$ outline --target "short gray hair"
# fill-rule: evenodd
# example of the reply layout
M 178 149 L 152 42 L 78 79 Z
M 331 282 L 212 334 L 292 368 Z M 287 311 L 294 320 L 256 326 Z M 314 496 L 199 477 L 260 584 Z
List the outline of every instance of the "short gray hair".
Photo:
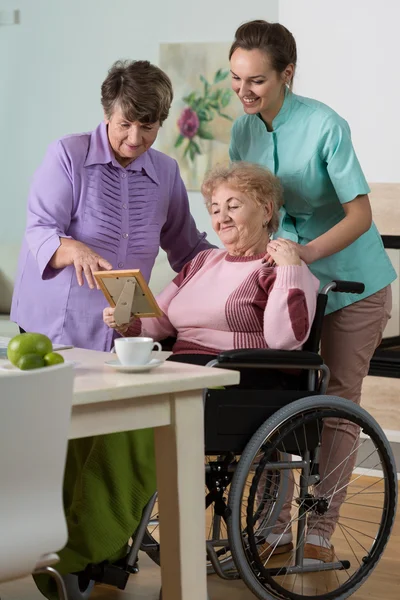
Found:
M 154 123 L 158 121 L 162 124 L 168 116 L 173 97 L 173 92 L 171 80 L 161 69 L 147 61 L 115 61 L 101 87 L 101 101 L 106 117 L 110 118 L 116 105 L 120 106 L 124 117 L 131 122 L 139 121 L 141 123 Z

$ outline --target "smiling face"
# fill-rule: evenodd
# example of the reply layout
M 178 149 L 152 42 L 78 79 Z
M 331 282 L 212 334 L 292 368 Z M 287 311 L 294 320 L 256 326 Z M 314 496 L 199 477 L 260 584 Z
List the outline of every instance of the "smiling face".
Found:
M 266 53 L 258 49 L 246 50 L 239 48 L 232 54 L 231 61 L 232 89 L 238 96 L 247 114 L 255 114 L 260 113 L 264 120 L 269 123 L 278 113 L 283 103 L 285 90 L 285 84 L 291 80 L 294 70 L 293 65 L 288 65 L 283 73 L 279 73 L 271 67 L 270 59 Z
M 209 208 L 211 215 L 213 228 L 230 254 L 243 255 L 259 254 L 265 251 L 269 238 L 268 232 L 265 224 L 270 222 L 272 211 L 272 203 L 266 206 L 258 204 L 241 192 L 231 187 L 227 184 L 221 184 L 214 191 Z
M 108 138 L 112 149 L 118 162 L 124 167 L 140 156 L 152 146 L 156 139 L 160 126 L 159 121 L 151 124 L 144 124 L 137 121 L 133 122 L 127 121 L 124 116 L 120 107 L 116 106 L 110 118 L 105 117 L 105 122 L 108 127 Z

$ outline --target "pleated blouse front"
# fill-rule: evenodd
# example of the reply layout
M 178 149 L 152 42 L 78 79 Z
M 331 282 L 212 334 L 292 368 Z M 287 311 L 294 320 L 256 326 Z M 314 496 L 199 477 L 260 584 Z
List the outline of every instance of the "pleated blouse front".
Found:
M 124 169 L 115 159 L 109 147 L 106 126 L 102 123 L 94 132 L 65 137 L 51 145 L 42 164 L 35 174 L 29 196 L 26 232 L 20 256 L 19 268 L 13 299 L 11 318 L 28 331 L 40 331 L 56 342 L 101 350 L 110 350 L 114 335 L 102 322 L 101 314 L 106 302 L 100 291 L 78 286 L 73 265 L 56 271 L 47 264 L 60 244 L 59 237 L 70 237 L 86 244 L 110 262 L 114 269 L 139 268 L 148 281 L 160 246 L 166 250 L 171 264 L 177 271 L 198 252 L 210 247 L 203 234 L 199 233 L 190 214 L 187 195 L 176 161 L 153 149 L 147 151 Z

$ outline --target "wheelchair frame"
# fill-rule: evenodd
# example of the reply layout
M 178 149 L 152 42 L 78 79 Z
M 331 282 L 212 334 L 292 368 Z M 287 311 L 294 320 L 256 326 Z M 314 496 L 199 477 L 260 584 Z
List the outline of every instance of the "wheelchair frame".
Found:
M 335 280 L 325 286 L 318 295 L 316 313 L 309 336 L 303 350 L 296 351 L 252 349 L 223 352 L 206 365 L 210 367 L 237 369 L 270 369 L 279 370 L 290 369 L 299 370 L 307 376 L 302 389 L 281 394 L 273 390 L 270 395 L 281 396 L 281 404 L 277 406 L 266 405 L 265 397 L 253 407 L 257 417 L 249 420 L 240 418 L 248 411 L 248 391 L 244 400 L 240 399 L 244 390 L 205 390 L 205 455 L 225 455 L 226 459 L 214 461 L 205 467 L 206 480 L 209 491 L 206 498 L 206 507 L 214 502 L 217 520 L 213 522 L 214 538 L 218 538 L 219 526 L 223 518 L 228 524 L 228 539 L 206 540 L 206 550 L 210 565 L 209 571 L 214 572 L 224 579 L 244 578 L 247 585 L 260 598 L 291 598 L 280 591 L 276 593 L 268 585 L 264 595 L 258 584 L 248 580 L 248 574 L 243 578 L 243 559 L 234 547 L 232 551 L 233 558 L 221 559 L 215 548 L 225 546 L 230 549 L 232 534 L 232 508 L 229 501 L 227 506 L 223 495 L 238 471 L 238 466 L 254 438 L 267 428 L 269 421 L 274 420 L 290 408 L 299 403 L 308 406 L 326 393 L 329 380 L 329 370 L 318 353 L 328 292 L 342 292 L 363 293 L 364 285 L 360 283 Z M 145 552 L 159 565 L 159 545 L 147 530 L 157 497 L 155 493 L 144 510 L 140 524 L 132 539 L 132 543 L 125 559 L 115 566 L 107 564 L 91 566 L 84 573 L 91 583 L 87 585 L 87 596 L 85 589 L 78 592 L 74 586 L 68 588 L 70 600 L 82 600 L 89 597 L 93 581 L 105 583 L 124 589 L 130 574 L 138 571 L 137 560 L 139 549 Z M 287 572 L 300 573 L 339 569 L 344 569 L 348 566 L 339 562 L 310 567 L 303 565 L 304 538 L 307 511 L 303 509 L 297 533 L 298 543 L 296 550 L 295 565 Z M 317 474 L 310 467 L 310 452 L 297 461 L 288 460 L 267 463 L 269 469 L 289 470 L 297 467 L 302 469 L 303 477 L 302 489 L 306 490 L 312 480 L 316 481 Z M 236 408 L 235 422 L 244 424 L 230 436 L 223 434 L 217 429 L 221 411 L 231 411 Z M 390 447 L 383 433 L 377 425 L 384 443 L 389 463 L 394 463 Z M 285 489 L 283 485 L 281 496 L 274 513 L 277 518 L 284 501 Z M 241 455 L 239 462 L 228 459 L 237 454 Z M 236 546 L 240 540 L 236 531 Z M 336 597 L 346 598 L 348 593 Z M 397 495 L 394 501 L 394 512 L 397 499 Z M 375 423 L 371 416 L 368 421 Z M 350 405 L 348 401 L 337 399 Z M 356 407 L 364 415 L 363 409 Z

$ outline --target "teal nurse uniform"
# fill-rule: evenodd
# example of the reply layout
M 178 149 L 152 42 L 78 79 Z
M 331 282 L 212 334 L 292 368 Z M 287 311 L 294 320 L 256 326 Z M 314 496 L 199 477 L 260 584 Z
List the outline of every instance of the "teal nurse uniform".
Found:
M 317 101 L 299 96 L 287 90 L 282 108 L 272 123 L 273 131 L 269 132 L 260 115 L 244 115 L 238 118 L 233 125 L 229 152 L 231 161 L 247 161 L 268 167 L 282 182 L 284 193 L 284 209 L 279 230 L 275 237 L 284 237 L 297 240 L 304 245 L 323 234 L 343 219 L 345 215 L 342 205 L 353 200 L 359 195 L 368 194 L 370 190 L 363 174 L 352 144 L 348 123 L 327 106 Z M 371 295 L 387 286 L 396 279 L 396 273 L 384 248 L 376 227 L 373 223 L 370 229 L 344 250 L 311 264 L 310 269 L 321 282 L 321 287 L 333 279 L 360 281 L 365 284 L 365 291 L 362 295 L 348 294 L 329 294 L 327 314 L 335 311 Z

